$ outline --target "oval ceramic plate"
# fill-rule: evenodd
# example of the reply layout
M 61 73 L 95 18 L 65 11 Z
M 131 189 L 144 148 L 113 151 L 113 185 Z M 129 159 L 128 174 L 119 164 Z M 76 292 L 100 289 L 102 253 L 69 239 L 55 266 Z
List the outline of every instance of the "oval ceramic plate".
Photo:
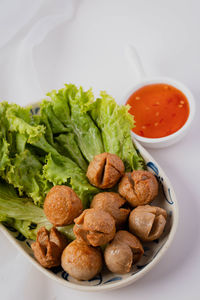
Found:
M 42 272 L 52 279 L 65 286 L 79 290 L 92 291 L 98 291 L 116 289 L 130 284 L 136 281 L 153 268 L 159 261 L 169 247 L 174 237 L 177 228 L 178 220 L 178 205 L 172 185 L 163 171 L 157 163 L 151 156 L 138 142 L 134 140 L 134 144 L 145 160 L 148 170 L 152 172 L 156 177 L 159 183 L 159 194 L 152 203 L 152 205 L 157 205 L 167 210 L 168 215 L 167 224 L 164 232 L 160 239 L 149 243 L 143 243 L 144 249 L 144 254 L 141 260 L 135 265 L 134 265 L 130 273 L 124 275 L 114 274 L 105 269 L 97 276 L 91 280 L 87 281 L 78 281 L 70 276 L 60 267 L 54 268 L 50 270 L 45 269 L 35 260 L 30 246 L 31 242 L 22 235 L 12 228 L 7 228 L 0 223 L 0 229 L 11 242 L 29 259 L 31 263 L 37 267 Z M 36 114 L 39 109 L 36 105 L 33 109 Z

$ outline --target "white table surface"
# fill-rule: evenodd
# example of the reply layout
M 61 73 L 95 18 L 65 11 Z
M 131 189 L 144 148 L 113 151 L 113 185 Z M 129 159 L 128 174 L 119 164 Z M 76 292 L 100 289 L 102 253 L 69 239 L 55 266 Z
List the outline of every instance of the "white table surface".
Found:
M 93 0 L 73 1 L 74 11 L 71 18 L 54 28 L 37 43 L 33 50 L 33 56 L 35 77 L 39 79 L 41 89 L 36 94 L 32 94 L 32 76 L 24 69 L 15 67 L 15 74 L 13 78 L 13 64 L 17 50 L 24 37 L 28 34 L 35 22 L 46 14 L 63 13 L 67 8 L 68 1 L 41 1 L 43 6 L 37 7 L 37 1 L 13 1 L 2 1 L 0 3 L 0 13 L 5 15 L 0 27 L 0 40 L 6 37 L 4 44 L 0 50 L 0 100 L 5 99 L 17 102 L 24 105 L 31 101 L 38 100 L 38 95 L 43 94 L 52 89 L 62 87 L 64 83 L 71 82 L 88 87 L 94 87 L 95 92 L 105 90 L 114 96 L 118 102 L 130 87 L 136 83 L 135 75 L 124 55 L 124 48 L 127 43 L 133 43 L 139 51 L 147 73 L 154 76 L 158 75 L 168 76 L 181 81 L 191 89 L 196 99 L 196 115 L 189 134 L 179 143 L 168 148 L 149 151 L 163 168 L 173 184 L 179 202 L 180 212 L 180 220 L 178 230 L 174 242 L 160 263 L 149 273 L 135 284 L 119 290 L 99 293 L 90 293 L 75 291 L 59 285 L 47 278 L 37 270 L 22 256 L 17 251 L 4 236 L 0 233 L 0 299 L 34 300 L 89 299 L 130 299 L 151 300 L 185 299 L 196 300 L 200 299 L 200 161 L 200 104 L 199 100 L 200 92 L 200 2 L 191 0 L 170 0 L 166 1 L 152 0 L 107 0 Z M 18 80 L 24 81 L 24 77 L 28 81 L 24 82 L 24 89 L 14 84 Z M 15 28 L 19 31 L 10 35 L 9 27 Z M 28 40 L 28 47 L 32 41 Z

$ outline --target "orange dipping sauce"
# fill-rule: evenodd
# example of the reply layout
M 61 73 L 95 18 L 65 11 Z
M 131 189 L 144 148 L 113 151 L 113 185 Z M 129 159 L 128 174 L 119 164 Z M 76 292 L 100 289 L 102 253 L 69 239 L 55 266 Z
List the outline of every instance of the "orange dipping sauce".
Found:
M 181 91 L 170 85 L 164 84 L 151 84 L 143 87 L 139 89 L 130 96 L 126 104 L 129 104 L 131 107 L 129 111 L 134 116 L 135 120 L 135 126 L 132 130 L 138 135 L 143 137 L 152 138 L 159 138 L 167 136 L 172 134 L 179 130 L 183 126 L 187 120 L 189 115 L 189 105 L 188 101 L 186 97 Z

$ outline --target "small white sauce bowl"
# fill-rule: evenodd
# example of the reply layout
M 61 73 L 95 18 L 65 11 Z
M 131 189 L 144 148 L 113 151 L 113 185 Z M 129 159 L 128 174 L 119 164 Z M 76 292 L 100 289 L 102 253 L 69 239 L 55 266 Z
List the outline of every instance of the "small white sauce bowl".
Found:
M 172 134 L 165 137 L 159 138 L 150 138 L 142 137 L 132 132 L 132 136 L 136 139 L 144 146 L 148 148 L 162 148 L 167 147 L 179 141 L 184 137 L 188 130 L 194 117 L 195 111 L 195 103 L 194 98 L 191 92 L 186 86 L 179 82 L 170 78 L 160 77 L 157 77 L 153 78 L 145 78 L 131 89 L 130 90 L 125 96 L 122 100 L 122 103 L 125 104 L 129 98 L 134 92 L 143 87 L 148 85 L 155 84 L 160 84 L 160 83 L 170 85 L 176 88 L 182 92 L 186 97 L 188 101 L 189 105 L 189 116 L 185 124 L 176 132 Z

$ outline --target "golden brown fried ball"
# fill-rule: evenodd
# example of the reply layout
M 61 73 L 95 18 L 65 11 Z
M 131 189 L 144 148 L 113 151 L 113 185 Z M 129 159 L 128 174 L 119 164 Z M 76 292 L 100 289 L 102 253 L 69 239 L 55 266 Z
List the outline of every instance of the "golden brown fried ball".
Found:
M 162 234 L 165 226 L 166 224 L 167 214 L 166 210 L 162 209 L 163 208 L 147 205 L 143 206 L 139 206 L 132 211 L 129 217 L 129 230 L 134 234 L 138 236 L 141 240 L 146 241 L 152 241 L 159 238 Z
M 132 264 L 138 262 L 142 256 L 144 252 L 142 245 L 137 237 L 136 237 L 127 231 L 122 230 L 117 232 L 114 239 L 106 248 L 104 254 L 105 262 L 109 270 L 114 273 L 124 274 L 129 272 L 131 268 Z
M 74 218 L 75 218 L 81 214 L 83 208 L 82 203 L 80 199 L 77 195 L 70 187 L 63 185 L 58 185 L 51 188 L 51 189 L 48 193 L 45 199 L 44 206 L 44 211 L 46 216 L 51 223 L 55 226 L 64 226 L 73 223 Z
M 61 262 L 61 255 L 64 248 L 66 247 L 67 243 L 65 236 L 58 232 L 56 228 L 52 228 L 49 232 L 45 227 L 41 227 L 38 231 L 37 233 L 37 237 L 36 242 L 32 243 L 31 247 L 34 253 L 34 255 L 37 260 L 43 267 L 48 268 L 59 266 Z
M 102 153 L 100 154 L 95 156 L 88 166 L 87 174 L 86 174 L 91 184 L 102 189 L 110 188 L 113 187 L 124 174 L 125 169 L 122 161 L 117 155 L 108 153 Z
M 87 209 L 83 211 L 83 212 L 79 217 L 74 220 L 75 224 L 73 231 L 77 238 L 80 238 L 90 245 L 94 246 L 94 247 L 103 245 L 107 243 L 114 238 L 115 233 L 116 231 L 114 218 L 107 212 L 103 210 L 92 208 L 91 209 Z
M 103 262 L 102 263 L 102 258 L 100 250 L 96 248 L 94 248 L 88 245 L 82 239 L 78 240 L 76 239 L 68 245 L 62 253 L 61 264 L 64 270 L 68 273 L 73 277 L 79 280 L 89 280 L 91 279 L 101 271 Z
M 110 192 L 104 192 L 96 195 L 94 197 L 91 203 L 90 207 L 93 208 L 101 209 L 111 214 L 115 220 L 116 224 L 118 227 L 124 224 L 125 223 L 130 212 L 130 208 L 125 208 L 121 207 L 126 203 L 126 200 L 121 197 L 118 193 Z
M 134 171 L 131 173 L 126 173 L 124 177 L 121 180 L 119 184 L 118 189 L 119 194 L 127 200 L 132 207 L 135 207 L 140 205 L 144 205 L 149 203 L 157 196 L 158 192 L 158 183 L 154 175 L 150 172 L 141 170 L 136 170 L 138 171 Z

